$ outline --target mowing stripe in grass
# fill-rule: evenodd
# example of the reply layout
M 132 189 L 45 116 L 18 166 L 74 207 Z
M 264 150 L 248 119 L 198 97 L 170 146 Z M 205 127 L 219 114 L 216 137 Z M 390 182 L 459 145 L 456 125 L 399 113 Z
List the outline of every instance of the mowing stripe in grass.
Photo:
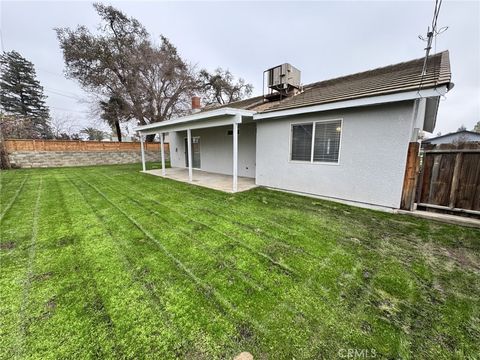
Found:
M 317 264 L 317 266 L 315 269 L 317 272 L 320 271 L 320 268 L 326 268 L 331 261 L 335 256 L 335 253 L 338 253 L 338 249 L 337 249 L 332 252 L 329 257 L 325 258 L 323 258 L 321 264 Z M 139 195 L 146 199 L 146 200 L 155 202 L 155 200 L 153 200 L 149 197 L 148 197 L 144 194 L 139 193 L 132 189 L 129 190 L 131 190 Z M 308 286 L 314 286 L 315 288 L 315 281 L 313 281 L 313 278 L 310 278 L 307 284 L 311 284 Z M 183 204 L 186 211 L 190 208 L 190 204 Z M 358 271 L 358 269 L 352 269 L 353 273 L 354 272 Z M 165 204 L 160 203 L 160 205 L 165 206 Z M 320 284 L 322 283 L 320 282 L 316 282 Z M 216 212 L 214 216 L 218 215 L 216 214 Z M 113 177 L 112 180 L 114 180 Z
M 316 283 L 321 284 L 321 282 L 314 282 L 313 280 L 317 278 L 317 274 L 322 275 L 321 269 L 325 269 L 334 257 L 337 252 L 338 254 L 339 250 L 335 249 L 328 257 L 324 257 L 320 259 L 322 261 L 315 263 L 315 274 L 313 274 L 309 275 L 311 283 L 314 284 Z M 325 293 L 325 289 L 321 287 L 316 290 L 323 292 L 321 293 Z M 186 211 L 188 211 L 189 205 L 184 205 L 185 212 Z M 145 197 L 145 195 L 139 193 L 137 193 L 143 197 Z M 167 206 L 168 210 L 172 210 L 171 208 Z M 165 206 L 164 204 L 160 203 L 159 202 L 160 205 Z M 149 197 L 147 200 L 151 200 Z M 201 213 L 198 214 L 201 215 Z
M 51 176 L 45 177 L 43 183 L 44 190 L 42 195 L 41 208 L 34 273 L 31 277 L 32 282 L 27 309 L 28 327 L 28 336 L 26 344 L 26 357 L 31 356 L 59 358 L 94 356 L 104 358 L 112 352 L 117 358 L 122 356 L 118 340 L 111 329 L 111 322 L 99 295 L 96 285 L 91 276 L 93 272 L 81 251 L 76 232 L 72 231 L 71 212 L 65 205 L 64 188 L 60 188 L 58 173 L 56 172 Z
M 14 182 L 15 182 L 19 172 L 17 171 L 0 171 L 0 190 L 4 189 L 5 187 Z
M 36 250 L 36 243 L 37 239 L 40 208 L 40 201 L 42 188 L 43 178 L 40 178 L 34 209 L 32 232 L 28 253 L 28 260 L 27 271 L 23 286 L 22 299 L 20 309 L 20 320 L 17 343 L 17 347 L 16 348 L 18 357 L 22 357 L 25 350 L 24 348 L 26 335 L 26 316 L 25 311 L 29 296 L 31 284 L 31 279 L 34 271 L 33 267 Z M 15 198 L 18 196 L 19 191 L 17 191 Z M 25 178 L 22 187 L 25 182 Z
M 15 206 L 9 211 L 9 215 L 4 218 L 0 227 L 0 344 L 0 358 L 12 358 L 16 352 L 16 345 L 18 341 L 19 317 L 22 300 L 23 284 L 28 266 L 29 246 L 31 241 L 34 211 L 34 206 L 38 182 L 28 181 L 18 198 Z
M 184 221 L 180 222 L 172 223 L 172 217 L 166 217 L 167 212 L 179 215 L 180 218 L 184 218 L 193 223 L 199 223 L 198 220 L 194 220 L 188 217 L 183 216 L 181 213 L 167 209 L 166 213 L 161 213 L 150 207 L 146 208 L 137 200 L 128 196 L 109 186 L 106 186 L 112 191 L 128 198 L 129 201 L 134 203 L 142 212 L 147 212 L 156 216 L 156 219 L 163 219 L 170 227 L 175 226 L 175 230 L 180 230 L 185 236 L 185 240 L 195 240 L 194 242 L 196 247 L 200 246 L 203 249 L 205 249 L 205 255 L 211 254 L 215 249 L 210 248 L 206 249 L 203 241 L 199 239 L 193 234 L 188 232 L 183 226 Z M 240 269 L 239 268 L 230 275 L 237 278 L 242 282 L 258 291 L 265 290 L 265 286 L 253 281 L 242 274 Z M 201 223 L 204 228 L 212 231 L 218 234 L 223 238 L 231 241 L 231 238 L 215 230 L 205 224 Z M 247 247 L 243 246 L 249 253 L 258 253 L 254 249 L 247 245 Z M 232 260 L 229 264 L 235 265 Z M 274 291 L 274 288 L 270 289 Z M 237 243 L 239 242 L 233 241 Z
M 273 228 L 267 232 L 263 228 L 261 234 L 280 243 L 290 246 L 295 246 L 299 251 L 299 252 L 314 258 L 320 262 L 324 262 L 327 255 L 328 257 L 332 250 L 324 251 L 319 257 L 314 253 L 305 249 L 305 246 L 300 246 L 299 243 L 300 239 L 309 241 L 310 246 L 312 250 L 318 250 L 318 242 L 314 236 L 309 237 L 305 234 L 316 233 L 320 233 L 327 234 L 331 237 L 344 237 L 348 235 L 342 229 L 336 232 L 332 232 L 332 226 L 327 227 L 325 222 L 319 225 L 310 226 L 308 222 L 302 222 L 302 233 L 296 231 L 298 238 L 288 236 L 282 240 L 277 237 L 273 237 L 270 233 L 277 231 L 279 227 L 282 228 L 282 221 L 289 224 L 293 224 L 296 222 L 289 218 L 284 218 L 287 220 L 282 220 L 279 222 L 274 222 Z M 229 217 L 222 215 L 222 213 L 211 208 L 198 207 L 195 203 L 190 203 L 181 209 L 188 211 L 190 208 L 198 210 L 200 214 L 207 212 L 212 213 L 213 218 L 223 219 L 235 226 L 241 226 L 254 236 L 258 237 L 260 234 L 256 233 L 251 229 L 251 225 L 242 223 L 243 219 L 252 219 L 250 214 L 255 213 L 256 209 L 254 208 L 247 212 L 240 211 L 238 206 L 233 206 L 223 211 L 223 212 L 228 211 L 234 213 L 241 214 L 241 218 L 236 221 Z M 167 179 L 157 179 L 153 177 L 149 177 L 155 180 L 150 180 L 149 182 L 156 180 L 154 184 L 157 188 L 172 181 Z M 172 192 L 169 187 L 167 191 L 161 192 L 163 198 L 172 198 Z M 285 201 L 281 205 L 282 213 L 289 211 L 288 207 L 285 207 Z M 286 193 L 287 198 L 293 197 L 295 199 L 300 197 Z M 100 174 L 118 183 L 113 177 L 107 177 L 106 175 Z M 263 206 L 266 213 L 270 213 L 268 207 Z M 238 194 L 235 196 L 247 196 L 247 192 L 246 193 Z M 218 193 L 214 191 L 209 191 L 209 196 L 211 192 L 214 196 Z M 153 201 L 154 194 L 146 200 Z M 325 238 L 322 238 L 323 248 L 325 248 Z M 318 213 L 313 218 L 316 222 L 318 219 Z M 154 193 L 157 196 L 160 192 L 156 189 Z M 268 190 L 267 196 L 275 191 Z M 240 197 L 240 201 L 244 207 L 245 204 Z M 177 204 L 172 204 L 168 207 L 172 208 Z M 333 243 L 329 240 L 331 246 L 335 248 Z M 205 198 L 196 197 L 201 201 Z M 145 195 L 138 192 L 137 193 L 145 197 Z M 308 198 L 300 198 L 305 201 Z M 179 187 L 174 187 L 174 191 Z M 278 218 L 278 213 L 274 215 Z M 129 188 L 134 192 L 136 190 Z M 262 219 L 268 218 L 266 217 L 262 217 Z M 145 182 L 139 182 L 142 184 Z M 184 184 L 178 184 L 181 186 Z
M 221 193 L 221 192 L 179 182 L 174 180 L 162 178 L 160 179 L 154 176 L 147 174 L 141 174 L 143 177 L 141 182 L 137 183 L 137 185 L 141 185 L 151 190 L 151 187 L 145 182 L 150 182 L 152 186 L 159 186 L 168 187 L 168 192 L 164 192 L 167 194 L 171 193 L 176 194 L 186 195 L 189 197 L 194 197 L 199 200 L 205 200 L 202 195 L 197 194 L 197 192 L 208 191 L 210 196 L 215 197 L 224 202 L 226 194 Z M 268 219 L 261 219 L 274 227 L 283 229 L 286 232 L 291 235 L 300 235 L 303 233 L 284 225 L 280 222 L 275 222 Z M 251 216 L 249 212 L 240 210 L 238 207 L 235 208 L 229 207 L 225 210 L 238 214 L 240 217 Z M 138 174 L 120 173 L 122 179 L 126 177 L 138 177 Z M 98 173 L 101 175 L 111 179 L 113 178 L 102 173 Z M 189 186 L 187 191 L 179 187 L 181 186 L 185 187 Z M 179 183 L 179 186 L 171 186 L 168 185 Z M 130 183 L 127 184 L 131 188 Z M 240 193 L 234 195 L 238 196 Z M 217 205 L 221 205 L 218 202 Z
M 186 274 L 185 269 L 189 270 L 186 266 L 182 268 L 183 263 L 180 261 L 175 261 L 176 257 L 172 254 L 164 247 L 163 248 L 159 245 L 163 245 L 152 235 L 149 236 L 137 226 L 139 223 L 134 218 L 132 223 L 132 218 L 128 216 L 126 212 L 122 210 L 118 211 L 118 207 L 115 207 L 110 200 L 105 198 L 106 202 L 104 200 L 103 203 L 108 203 L 110 206 L 101 211 L 108 211 L 111 215 L 113 209 L 120 214 L 123 218 L 127 217 L 127 219 L 133 228 L 138 231 L 150 241 L 157 249 L 160 248 L 161 252 L 172 264 L 177 271 L 190 282 L 196 285 L 194 288 L 197 291 L 201 289 L 201 294 L 204 295 L 206 301 L 210 300 L 211 303 L 220 305 L 220 307 L 224 314 L 227 309 L 226 313 L 228 314 L 228 319 L 238 322 L 239 318 L 244 324 L 245 322 L 252 323 L 252 321 L 242 320 L 246 317 L 241 317 L 240 312 L 235 310 L 230 305 L 229 309 L 234 311 L 230 313 L 226 307 L 226 303 L 221 301 L 212 289 L 204 284 L 205 283 L 200 283 L 198 277 L 192 281 L 191 272 L 185 277 Z M 86 184 L 84 185 L 89 191 L 93 191 L 93 194 L 89 194 L 89 198 L 100 195 L 97 190 Z M 77 187 L 79 193 L 90 193 L 85 189 L 80 187 L 76 182 L 69 178 L 73 185 Z M 98 198 L 105 199 L 102 196 Z M 162 250 L 165 248 L 166 252 Z M 260 329 L 261 331 L 261 327 L 256 327 Z M 216 321 L 217 323 L 220 319 Z M 102 225 L 105 226 L 105 224 Z
M 298 313 L 298 310 L 295 310 L 293 306 L 294 304 L 289 305 L 287 304 L 289 302 L 288 299 L 287 299 L 282 296 L 281 299 L 282 297 L 284 301 L 286 301 L 288 302 L 283 304 L 286 310 L 287 308 L 289 312 L 293 314 L 296 313 Z M 154 213 L 155 213 L 160 216 L 161 216 L 161 214 L 153 210 L 150 211 Z M 327 263 L 325 262 L 321 265 L 327 266 Z M 140 206 L 143 211 L 145 211 L 144 207 Z M 136 203 L 141 205 L 142 204 L 137 201 L 135 201 Z M 331 258 L 327 258 L 326 261 L 330 261 Z M 286 313 L 284 313 L 284 317 L 287 318 Z M 318 324 L 319 323 L 315 321 L 315 323 L 316 323 Z M 116 191 L 114 188 L 113 191 Z M 278 296 L 277 297 L 278 299 Z M 318 304 L 317 305 L 318 307 Z
M 227 238 L 243 247 L 252 253 L 257 255 L 263 258 L 274 265 L 279 267 L 283 270 L 292 275 L 296 274 L 295 270 L 284 264 L 274 259 L 268 255 L 255 249 L 249 245 L 242 241 L 229 235 L 224 232 L 220 231 L 205 223 L 185 215 L 178 211 L 170 207 L 155 200 L 151 199 L 151 201 L 166 208 L 168 211 L 172 211 L 181 217 L 189 221 L 194 222 L 201 225 L 222 236 Z M 143 209 L 143 204 L 129 195 L 127 195 L 110 186 L 106 186 L 109 188 L 133 202 L 139 207 Z M 154 210 L 149 210 L 158 216 L 162 216 L 161 214 Z M 81 180 L 85 181 L 84 179 Z
M 20 185 L 16 191 L 14 195 L 6 207 L 5 207 L 0 215 L 0 222 L 3 218 L 13 205 L 17 199 L 23 188 L 27 180 L 28 176 L 27 174 Z
M 102 295 L 102 300 L 106 305 L 107 310 L 110 314 L 117 335 L 120 339 L 126 358 L 135 358 L 134 349 L 141 349 L 146 353 L 156 352 L 169 354 L 175 342 L 169 329 L 164 322 L 158 308 L 150 301 L 145 301 L 145 292 L 141 286 L 131 279 L 131 272 L 125 268 L 126 263 L 120 254 L 116 242 L 96 216 L 95 212 L 91 207 L 89 212 L 85 212 L 85 204 L 88 209 L 88 201 L 83 197 L 81 189 L 66 175 L 67 179 L 76 193 L 76 197 L 72 195 L 68 200 L 70 205 L 78 214 L 82 214 L 82 219 L 77 219 L 73 226 L 82 236 L 82 246 L 86 255 L 86 260 L 92 264 L 94 270 L 92 274 Z
M 190 209 L 197 210 L 201 213 L 204 212 L 208 212 L 212 213 L 212 216 L 216 218 L 221 219 L 235 226 L 240 226 L 247 232 L 256 237 L 262 236 L 262 241 L 265 241 L 265 237 L 278 243 L 284 244 L 289 247 L 294 246 L 296 251 L 314 258 L 323 262 L 324 257 L 320 257 L 307 250 L 300 246 L 297 242 L 293 244 L 270 234 L 264 229 L 258 227 L 254 230 L 260 230 L 260 233 L 256 231 L 252 230 L 252 225 L 244 223 L 239 220 L 233 220 L 231 216 L 222 215 L 222 213 L 208 208 L 199 207 L 194 203 L 189 203 L 188 206 L 184 206 L 183 209 L 187 208 L 187 212 Z M 129 186 L 130 191 L 144 198 L 149 201 L 165 207 L 175 212 L 173 203 L 168 205 L 157 200 L 152 197 L 146 197 L 145 194 L 140 192 Z M 247 219 L 251 217 L 251 212 L 243 212 L 236 210 L 229 209 L 231 212 L 239 214 L 241 219 Z M 162 197 L 172 199 L 176 190 L 171 191 L 162 192 Z M 116 183 L 124 185 L 122 182 L 120 182 L 114 178 L 99 172 L 99 175 L 103 176 Z M 283 228 L 280 222 L 271 222 L 275 228 Z M 304 236 L 305 231 L 301 233 L 294 231 L 297 236 L 305 237 Z M 201 201 L 205 198 L 196 197 Z M 268 243 L 272 246 L 272 241 Z M 288 267 L 288 265 L 284 264 L 283 265 Z M 225 234 L 227 236 L 231 235 Z
M 221 213 L 211 210 L 213 218 L 220 218 L 231 223 L 233 226 L 243 225 L 248 228 L 248 230 L 251 234 L 255 236 L 259 236 L 259 234 L 255 234 L 251 229 L 250 225 L 243 224 L 238 221 L 232 221 L 231 217 L 224 217 Z M 150 197 L 146 197 L 144 193 L 143 194 L 133 189 L 130 189 L 134 192 L 147 199 L 147 201 L 151 201 L 161 205 L 170 208 L 168 209 L 173 209 L 173 205 L 167 205 L 159 202 L 155 200 Z M 184 204 L 183 205 L 182 209 L 188 212 L 189 208 L 196 209 L 200 210 L 200 215 L 203 211 L 207 211 L 210 209 L 205 209 L 200 207 L 196 207 L 195 204 L 188 203 L 188 205 Z M 315 258 L 323 263 L 325 260 L 325 256 L 318 257 L 318 256 L 306 250 L 301 247 L 300 252 Z M 153 179 L 157 180 L 154 185 L 158 187 L 159 186 L 163 186 L 164 184 L 169 182 L 169 180 L 161 179 Z M 170 187 L 167 191 L 161 192 L 163 198 L 168 198 L 171 194 Z M 309 228 L 305 227 L 302 233 L 301 239 L 308 239 L 308 237 L 304 235 L 308 232 Z M 99 174 L 105 177 L 120 184 L 121 183 L 112 177 L 103 174 Z M 247 214 L 242 211 L 242 218 L 248 218 L 247 216 L 250 216 L 251 212 Z M 323 229 L 316 226 L 313 231 L 317 232 Z M 278 242 L 285 243 L 290 246 L 288 241 L 287 243 L 283 240 L 279 240 L 277 237 Z M 155 193 L 156 194 L 160 193 L 156 188 Z M 212 193 L 217 194 L 213 191 L 209 191 L 209 193 Z M 294 195 L 286 194 L 290 197 Z M 331 233 L 331 227 L 328 232 Z M 341 236 L 340 232 L 337 236 Z M 270 194 L 271 190 L 267 193 Z M 295 246 L 299 246 L 296 243 Z M 243 202 L 241 205 L 244 206 Z M 174 192 L 175 190 L 177 188 L 174 188 Z M 271 238 L 271 236 L 268 237 Z M 142 183 L 144 182 L 139 182 Z M 264 209 L 267 210 L 269 209 Z
M 147 211 L 152 214 L 156 216 L 156 219 L 163 219 L 168 226 L 173 226 L 171 217 L 167 217 L 165 213 L 161 213 L 157 211 L 151 207 L 146 208 L 143 204 L 134 198 L 121 192 L 114 188 L 110 186 L 106 186 L 107 188 L 120 195 L 127 198 L 131 202 L 135 204 L 139 209 L 143 211 Z M 211 247 L 207 250 L 202 242 L 195 236 L 190 233 L 186 228 L 182 226 L 183 222 L 179 222 L 178 224 L 175 224 L 175 229 L 181 231 L 184 236 L 186 240 L 191 239 L 195 240 L 195 244 L 202 247 L 203 250 L 207 252 L 211 250 Z M 265 290 L 265 287 L 253 281 L 237 271 L 231 275 L 238 278 L 244 283 L 258 291 Z M 197 223 L 219 234 L 223 237 L 227 237 L 221 233 L 204 224 L 183 215 L 179 212 L 171 211 L 182 218 L 194 223 Z M 254 249 L 247 245 L 239 244 L 244 248 L 248 250 L 251 254 L 253 252 L 258 255 L 258 252 Z M 161 203 L 155 202 L 158 204 L 163 206 Z M 171 209 L 168 209 L 170 213 Z
M 252 230 L 252 226 L 249 224 L 242 223 L 241 219 L 251 219 L 251 215 L 254 211 L 247 212 L 231 211 L 233 213 L 241 214 L 241 218 L 236 220 L 229 216 L 222 215 L 222 211 L 215 211 L 215 209 L 199 207 L 194 203 L 190 203 L 186 204 L 182 203 L 182 210 L 185 212 L 196 209 L 201 217 L 203 212 L 208 212 L 212 214 L 212 220 L 217 219 L 221 219 L 231 224 L 235 227 L 240 226 L 253 236 L 260 239 L 265 245 L 271 246 L 275 244 L 267 240 L 273 239 L 275 242 L 289 246 L 294 246 L 296 252 L 310 257 L 314 259 L 316 264 L 319 268 L 327 266 L 326 261 L 331 257 L 325 256 L 325 253 L 319 256 L 299 245 L 298 240 L 293 242 L 291 237 L 287 237 L 281 239 L 270 234 L 272 231 L 265 231 L 263 228 L 261 234 Z M 177 204 L 171 204 L 167 205 L 154 199 L 153 196 L 148 196 L 130 187 L 130 190 L 149 201 L 166 207 L 172 211 Z M 301 234 L 296 234 L 303 240 L 307 240 L 312 243 L 312 246 L 318 247 L 317 241 L 314 241 L 315 237 L 310 237 L 306 235 L 311 228 L 305 227 Z M 168 191 L 159 192 L 156 188 L 154 194 L 162 193 L 162 198 L 173 198 L 172 192 L 169 187 Z M 169 180 L 160 179 L 156 179 L 155 186 L 163 186 L 165 182 L 169 182 Z M 119 184 L 122 183 L 111 177 L 100 174 Z M 316 233 L 322 229 L 317 226 L 312 230 Z M 235 234 L 237 236 L 244 236 L 245 232 Z M 278 229 L 277 222 L 274 222 L 274 227 Z M 338 250 L 327 251 L 331 255 L 332 251 L 335 252 Z M 292 223 L 290 218 L 287 223 Z M 216 193 L 213 190 L 208 193 Z M 328 233 L 332 233 L 331 227 Z M 204 197 L 198 199 L 203 201 Z M 242 202 L 241 206 L 246 206 Z M 340 237 L 340 233 L 335 235 Z M 265 215 L 262 219 L 266 219 Z M 269 210 L 265 209 L 266 213 Z M 235 209 L 239 208 L 236 206 Z
M 282 213 L 294 211 L 297 211 L 296 215 L 300 215 L 306 220 L 314 220 L 318 222 L 318 208 L 313 209 L 312 213 L 309 218 L 305 218 L 305 214 L 301 206 L 290 206 L 290 200 L 299 201 L 309 201 L 309 198 L 260 188 L 257 188 L 249 191 L 232 195 L 239 200 L 236 207 L 227 206 L 225 211 L 239 214 L 241 219 L 251 217 L 251 213 L 255 211 L 258 205 L 263 205 L 265 200 L 265 196 L 267 196 L 267 204 L 271 203 L 275 204 L 275 208 L 282 208 Z M 167 185 L 169 191 L 179 192 L 185 195 L 192 196 L 200 200 L 204 200 L 202 196 L 196 193 L 209 191 L 209 196 L 213 196 L 225 201 L 225 195 L 217 191 L 208 190 L 195 186 L 182 183 L 177 186 L 171 187 L 166 184 L 176 183 L 174 180 L 166 179 L 159 179 L 153 176 L 147 174 L 143 174 L 145 179 L 141 183 L 149 182 L 155 187 Z M 311 228 L 310 224 L 304 221 L 300 230 L 293 229 L 291 226 L 284 225 L 283 223 L 293 225 L 289 218 L 282 214 L 272 213 L 279 221 L 273 221 L 268 218 L 262 218 L 262 220 L 268 223 L 274 228 L 280 228 L 288 234 L 293 235 L 302 236 L 307 228 Z M 254 193 L 259 202 L 258 204 L 253 204 L 255 207 L 250 207 L 241 200 L 246 196 L 250 197 Z M 327 229 L 325 222 L 319 224 L 315 223 L 315 230 L 319 231 Z M 274 203 L 269 200 L 277 195 L 284 197 L 285 201 Z M 265 193 L 260 200 L 255 192 Z M 270 207 L 264 207 L 267 213 L 271 213 Z M 248 210 L 244 211 L 239 209 L 243 207 L 247 206 Z M 189 190 L 182 190 L 185 186 L 189 186 Z M 123 177 L 126 175 L 133 175 L 122 173 Z M 328 200 L 323 202 L 328 204 Z M 288 207 L 285 206 L 288 201 Z
M 154 291 L 158 284 L 161 286 L 164 281 L 171 276 L 168 269 L 166 274 L 160 274 L 164 278 L 151 279 L 148 282 L 145 277 L 146 273 L 156 272 L 155 268 L 148 267 L 143 261 L 147 255 L 151 257 L 151 251 L 140 252 L 136 249 L 138 242 L 133 242 L 125 243 L 122 239 L 121 233 L 129 231 L 122 227 L 110 228 L 112 217 L 111 210 L 107 219 L 103 208 L 97 208 L 96 201 L 92 201 L 92 196 L 87 196 L 88 192 L 81 188 L 70 179 L 70 181 L 82 195 L 86 203 L 91 210 L 97 217 L 111 237 L 115 239 L 121 249 L 120 254 L 125 261 L 127 271 L 130 273 L 135 282 L 141 285 L 145 292 L 161 310 L 160 312 L 171 311 L 167 309 L 168 304 L 168 300 L 164 299 L 166 289 Z M 169 330 L 174 332 L 177 338 L 176 343 L 179 347 L 185 340 L 185 335 L 191 340 L 200 335 L 179 327 L 175 324 L 175 313 L 165 317 L 165 321 L 169 323 Z M 224 314 L 224 307 L 209 298 L 205 298 L 205 304 L 197 303 L 196 310 L 203 314 L 212 314 L 211 305 L 219 305 L 220 313 Z M 203 327 L 199 329 L 200 333 L 204 333 L 208 331 L 213 331 L 209 328 Z M 185 274 L 181 269 L 177 269 L 178 273 L 185 278 Z M 231 320 L 238 323 L 238 319 L 228 316 L 229 320 Z M 193 289 L 196 294 L 198 285 L 194 283 Z M 158 246 L 155 242 L 151 243 L 158 251 Z M 227 336 L 228 334 L 224 328 L 222 336 Z M 166 257 L 167 262 L 171 262 L 170 258 Z M 123 222 L 124 215 L 120 213 Z M 163 252 L 160 252 L 161 256 L 165 256 Z M 139 229 L 133 225 L 137 231 Z M 191 278 L 186 278 L 189 282 Z M 127 223 L 130 227 L 132 224 Z M 159 260 L 163 263 L 163 259 Z M 188 290 L 186 286 L 184 290 Z
M 188 275 L 191 280 L 207 293 L 213 294 L 216 301 L 232 314 L 234 318 L 235 318 L 252 323 L 258 329 L 256 330 L 265 331 L 262 325 L 253 319 L 249 318 L 239 311 L 214 288 L 206 284 L 199 278 L 176 257 L 159 241 L 137 221 L 114 203 L 101 191 L 95 186 L 82 179 L 82 180 L 93 189 L 111 205 L 121 213 L 133 224 L 161 249 L 176 265 Z

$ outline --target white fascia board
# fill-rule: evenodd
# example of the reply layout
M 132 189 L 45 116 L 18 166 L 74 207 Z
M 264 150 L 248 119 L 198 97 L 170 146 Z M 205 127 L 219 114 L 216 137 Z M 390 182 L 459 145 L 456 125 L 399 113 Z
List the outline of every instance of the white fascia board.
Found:
M 189 130 L 204 129 L 214 127 L 226 126 L 240 123 L 242 122 L 242 116 L 228 116 L 221 116 L 214 118 L 195 120 L 197 121 L 185 122 L 179 123 L 162 127 L 161 128 L 157 127 L 141 131 L 140 133 L 143 135 L 157 134 L 167 132 L 172 132 Z
M 412 91 L 391 94 L 341 101 L 330 103 L 296 108 L 256 114 L 252 116 L 254 120 L 283 117 L 287 116 L 325 111 L 346 108 L 366 106 L 379 104 L 424 98 L 441 96 L 447 93 L 447 86 L 443 86 L 435 88 L 426 89 L 419 91 L 416 90 Z
M 247 110 L 231 108 L 226 107 L 219 109 L 197 113 L 178 118 L 173 119 L 141 126 L 134 128 L 134 131 L 144 134 L 148 131 L 156 134 L 160 130 L 177 125 L 189 123 L 194 121 L 203 120 L 224 116 L 231 116 L 240 115 L 240 117 L 234 117 L 235 121 L 239 118 L 241 122 L 241 116 L 252 117 L 255 112 Z

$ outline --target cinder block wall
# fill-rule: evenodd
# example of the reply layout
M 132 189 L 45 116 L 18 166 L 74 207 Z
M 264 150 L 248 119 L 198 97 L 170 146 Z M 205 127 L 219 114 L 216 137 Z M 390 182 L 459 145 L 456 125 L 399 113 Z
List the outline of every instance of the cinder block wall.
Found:
M 53 167 L 81 166 L 98 165 L 121 164 L 136 163 L 141 162 L 141 156 L 140 152 L 134 151 L 108 151 L 104 152 L 100 151 L 10 151 L 9 155 L 12 165 L 22 168 Z M 145 151 L 146 161 L 161 161 L 159 151 Z M 166 159 L 169 158 L 167 152 Z

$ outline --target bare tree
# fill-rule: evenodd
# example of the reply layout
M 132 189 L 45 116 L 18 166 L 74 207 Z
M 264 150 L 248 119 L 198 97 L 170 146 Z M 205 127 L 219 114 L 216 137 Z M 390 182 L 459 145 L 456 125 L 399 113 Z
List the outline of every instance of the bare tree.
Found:
M 222 104 L 238 100 L 250 94 L 253 87 L 240 79 L 236 82 L 231 72 L 218 69 L 212 74 L 205 71 L 197 73 L 194 67 L 182 58 L 173 44 L 165 36 L 160 36 L 160 44 L 154 44 L 145 28 L 135 18 L 130 18 L 113 7 L 97 3 L 93 5 L 101 20 L 98 33 L 92 33 L 84 26 L 79 26 L 75 29 L 65 28 L 56 29 L 57 34 L 64 57 L 67 76 L 77 80 L 86 91 L 97 95 L 101 116 L 117 133 L 120 141 L 121 137 L 120 123 L 135 119 L 139 125 L 167 120 L 174 116 L 181 115 L 190 110 L 190 99 L 196 93 L 203 93 L 208 103 L 218 102 Z M 148 135 L 147 140 L 152 141 L 154 135 Z
M 116 122 L 136 119 L 140 125 L 169 119 L 172 115 L 185 110 L 186 100 L 198 85 L 192 67 L 181 58 L 176 49 L 165 37 L 161 37 L 161 46 L 153 45 L 146 30 L 136 19 L 130 18 L 111 6 L 96 4 L 94 6 L 102 21 L 99 34 L 93 34 L 83 25 L 74 30 L 68 28 L 56 29 L 67 68 L 67 76 L 78 80 L 87 91 L 95 92 L 104 98 L 103 117 L 111 121 L 113 99 Z M 119 98 L 122 106 L 117 106 Z
M 52 129 L 53 135 L 55 139 L 70 139 L 72 134 L 78 133 L 79 129 L 78 122 L 69 115 L 56 115 L 52 117 L 50 124 Z

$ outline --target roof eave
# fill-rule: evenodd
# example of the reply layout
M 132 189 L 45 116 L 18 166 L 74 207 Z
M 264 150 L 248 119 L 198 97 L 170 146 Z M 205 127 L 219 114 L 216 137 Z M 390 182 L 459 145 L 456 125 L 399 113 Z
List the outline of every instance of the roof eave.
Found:
M 274 110 L 258 113 L 253 116 L 253 120 L 258 120 L 271 118 L 275 118 L 307 113 L 312 113 L 338 109 L 347 108 L 366 106 L 417 99 L 421 98 L 442 96 L 448 92 L 448 86 L 446 85 L 439 86 L 427 89 L 417 90 L 381 95 L 345 100 L 328 103 L 306 106 L 292 108 L 288 109 Z

